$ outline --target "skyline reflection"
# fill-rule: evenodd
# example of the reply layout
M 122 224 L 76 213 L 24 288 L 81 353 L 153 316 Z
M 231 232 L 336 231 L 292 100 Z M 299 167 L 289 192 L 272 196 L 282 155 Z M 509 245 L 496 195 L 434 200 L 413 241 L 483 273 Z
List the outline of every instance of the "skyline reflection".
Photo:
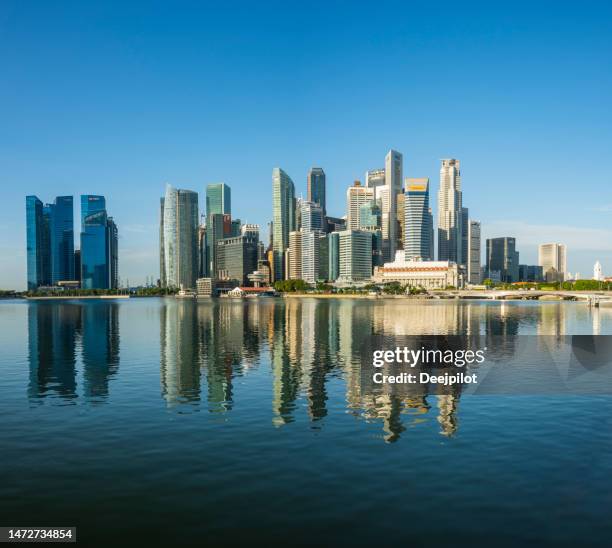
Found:
M 159 373 L 161 397 L 167 408 L 179 412 L 205 411 L 223 415 L 231 412 L 245 392 L 236 387 L 256 383 L 254 397 L 269 399 L 270 423 L 278 428 L 304 418 L 315 427 L 324 427 L 326 418 L 342 409 L 360 420 L 380 425 L 385 441 L 397 441 L 409 428 L 434 420 L 441 436 L 453 436 L 459 427 L 460 387 L 419 394 L 411 385 L 375 385 L 363 366 L 364 341 L 386 341 L 390 348 L 395 339 L 406 336 L 463 334 L 477 340 L 480 346 L 507 340 L 500 348 L 497 359 L 511 358 L 515 353 L 515 334 L 566 335 L 568 319 L 565 306 L 518 306 L 505 303 L 445 303 L 298 298 L 276 299 L 189 301 L 159 298 L 152 309 L 159 319 L 159 332 L 148 335 L 153 343 L 159 335 Z M 132 304 L 109 301 L 34 302 L 28 304 L 29 401 L 41 403 L 46 397 L 61 404 L 75 403 L 79 397 L 91 405 L 107 402 L 113 378 L 120 378 L 120 317 L 133 311 Z M 598 333 L 607 311 L 579 309 L 577 316 L 591 315 L 589 321 Z M 344 387 L 342 401 L 338 401 L 338 378 Z M 121 326 L 129 334 L 130 320 L 123 320 Z M 262 375 L 266 384 L 260 389 Z

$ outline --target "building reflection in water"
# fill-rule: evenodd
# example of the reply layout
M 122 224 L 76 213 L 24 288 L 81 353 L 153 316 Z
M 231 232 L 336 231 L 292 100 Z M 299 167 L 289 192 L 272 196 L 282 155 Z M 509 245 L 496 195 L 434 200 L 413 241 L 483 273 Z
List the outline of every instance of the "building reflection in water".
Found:
M 75 302 L 33 302 L 28 305 L 29 382 L 28 395 L 31 401 L 41 402 L 48 397 L 59 397 L 64 403 L 75 402 L 79 394 L 91 403 L 102 402 L 108 397 L 110 378 L 117 373 L 119 365 L 119 333 L 118 304 L 102 301 L 83 303 Z M 82 390 L 80 394 L 77 388 L 78 370 L 82 370 Z
M 324 428 L 326 416 L 347 410 L 359 420 L 380 425 L 382 438 L 392 443 L 420 424 L 434 425 L 442 436 L 451 436 L 458 430 L 459 389 L 415 391 L 408 385 L 378 385 L 372 382 L 371 351 L 364 353 L 364 340 L 383 349 L 394 348 L 402 336 L 469 334 L 471 343 L 480 347 L 495 344 L 496 358 L 503 361 L 516 353 L 517 333 L 564 335 L 567 329 L 566 308 L 553 303 L 533 306 L 498 302 L 463 302 L 294 298 L 264 299 L 221 299 L 202 302 L 174 299 L 152 301 L 159 316 L 161 394 L 167 406 L 180 412 L 204 409 L 219 415 L 234 409 L 237 385 L 246 385 L 238 397 L 271 399 L 271 422 L 279 428 L 300 418 L 301 409 L 314 428 Z M 119 369 L 119 313 L 120 305 L 111 301 L 74 301 L 70 302 L 33 302 L 28 304 L 30 377 L 28 393 L 33 402 L 48 397 L 59 397 L 64 402 L 75 402 L 78 395 L 91 403 L 107 401 L 110 382 Z M 269 388 L 250 389 L 246 377 L 258 370 L 261 362 L 264 366 L 255 385 Z M 591 315 L 595 333 L 601 322 L 598 312 L 583 311 Z

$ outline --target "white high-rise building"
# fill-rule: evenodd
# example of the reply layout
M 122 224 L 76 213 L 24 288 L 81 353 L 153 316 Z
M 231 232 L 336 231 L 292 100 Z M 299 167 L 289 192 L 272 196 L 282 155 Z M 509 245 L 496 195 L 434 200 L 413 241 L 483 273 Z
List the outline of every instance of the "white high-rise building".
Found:
M 289 233 L 289 258 L 288 279 L 302 279 L 302 231 L 293 231 Z
M 544 277 L 546 281 L 564 281 L 567 271 L 567 249 L 564 244 L 556 243 L 548 243 L 539 245 L 538 261 L 538 265 L 542 267 Z
M 438 194 L 438 260 L 449 260 L 460 264 L 464 263 L 462 245 L 462 217 L 463 219 L 460 165 L 459 159 L 443 159 L 440 171 L 440 186 Z
M 355 181 L 353 186 L 349 187 L 347 190 L 347 221 L 346 225 L 348 230 L 358 230 L 360 221 L 360 207 L 373 199 L 375 194 L 374 189 L 361 186 L 361 181 Z
M 467 240 L 468 244 L 467 255 L 467 281 L 471 284 L 478 284 L 482 283 L 481 276 L 481 222 L 473 220 L 468 222 L 468 235 Z
M 594 266 L 594 270 L 593 279 L 597 281 L 603 281 L 604 279 L 603 271 L 602 270 L 602 266 L 599 260 L 597 260 Z
M 393 258 L 398 247 L 398 238 L 397 205 L 397 195 L 402 193 L 403 173 L 403 158 L 402 154 L 394 150 L 390 150 L 385 157 L 385 186 L 389 189 L 388 212 L 383 208 L 383 252 L 388 260 Z M 388 214 L 387 228 L 387 232 L 385 232 L 385 214 Z M 388 244 L 385 244 L 385 240 L 388 240 Z
M 363 281 L 371 279 L 372 274 L 372 232 L 347 230 L 339 233 L 339 281 L 345 283 L 350 283 Z

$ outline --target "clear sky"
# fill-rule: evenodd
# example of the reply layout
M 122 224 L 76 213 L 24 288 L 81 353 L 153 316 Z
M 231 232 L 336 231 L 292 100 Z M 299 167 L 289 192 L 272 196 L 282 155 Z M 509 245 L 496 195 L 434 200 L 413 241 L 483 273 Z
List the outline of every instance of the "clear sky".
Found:
M 15 2 L 2 0 L 0 12 L 0 288 L 25 288 L 25 194 L 36 194 L 45 202 L 57 195 L 103 194 L 120 230 L 120 277 L 133 285 L 158 274 L 158 204 L 166 183 L 200 192 L 200 208 L 207 183 L 223 181 L 232 186 L 232 216 L 265 226 L 271 217 L 271 171 L 279 165 L 295 180 L 297 194 L 305 194 L 307 168 L 321 165 L 327 173 L 329 214 L 344 215 L 346 187 L 368 169 L 382 167 L 389 147 L 404 153 L 404 176 L 431 178 L 434 213 L 441 157 L 461 159 L 464 202 L 473 218 L 483 221 L 483 237 L 516 236 L 522 263 L 537 263 L 537 242 L 560 241 L 568 245 L 568 268 L 590 278 L 594 261 L 600 259 L 606 275 L 612 275 L 612 4 L 608 2 L 264 2 Z

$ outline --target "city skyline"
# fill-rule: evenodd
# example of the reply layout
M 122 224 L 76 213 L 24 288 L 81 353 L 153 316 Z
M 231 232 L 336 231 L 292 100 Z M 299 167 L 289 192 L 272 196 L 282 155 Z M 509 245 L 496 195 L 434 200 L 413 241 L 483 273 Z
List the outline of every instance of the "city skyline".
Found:
M 612 45 L 607 4 L 590 11 L 557 5 L 553 13 L 541 6 L 515 5 L 512 12 L 448 4 L 448 13 L 456 22 L 451 33 L 436 33 L 438 14 L 434 7 L 393 4 L 397 24 L 387 30 L 384 41 L 371 37 L 355 40 L 365 29 L 385 22 L 385 10 L 352 5 L 350 11 L 317 3 L 284 11 L 267 4 L 254 13 L 217 6 L 173 11 L 163 8 L 121 7 L 126 18 L 110 26 L 115 6 L 39 7 L 37 18 L 17 3 L 8 2 L 2 25 L 6 85 L 0 89 L 0 104 L 5 130 L 0 138 L 5 196 L 1 208 L 0 250 L 3 260 L 0 288 L 25 289 L 26 268 L 23 196 L 100 194 L 112 201 L 113 215 L 119 228 L 120 277 L 137 285 L 158 272 L 158 201 L 166 182 L 198 192 L 201 212 L 206 184 L 222 181 L 233 188 L 232 211 L 245 222 L 260 224 L 266 242 L 270 200 L 269 169 L 280 165 L 296 184 L 296 197 L 307 196 L 306 179 L 309 168 L 320 167 L 325 171 L 327 215 L 343 215 L 345 188 L 368 170 L 383 167 L 384 153 L 392 148 L 404 154 L 404 177 L 429 177 L 432 186 L 431 205 L 437 219 L 436 191 L 440 157 L 461 160 L 463 193 L 471 215 L 482 222 L 482 239 L 514 236 L 523 262 L 536 265 L 539 243 L 560 241 L 568 246 L 568 271 L 588 274 L 599 259 L 606 274 L 612 271 L 612 198 L 605 158 L 612 140 L 609 107 L 612 83 L 606 67 Z M 384 87 L 369 75 L 388 74 Z M 299 23 L 316 16 L 317 26 Z M 282 49 L 277 47 L 279 38 L 290 38 Z

